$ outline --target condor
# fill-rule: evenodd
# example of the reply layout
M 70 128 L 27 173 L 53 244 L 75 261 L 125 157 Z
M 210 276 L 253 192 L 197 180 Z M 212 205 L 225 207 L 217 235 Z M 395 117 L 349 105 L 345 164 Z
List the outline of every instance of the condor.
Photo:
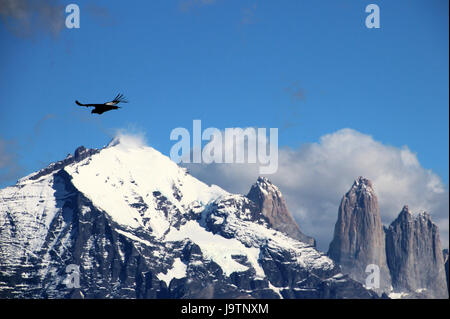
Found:
M 102 104 L 83 104 L 76 100 L 75 103 L 80 106 L 89 107 L 94 107 L 94 108 L 91 112 L 92 114 L 96 113 L 97 114 L 101 114 L 108 111 L 118 109 L 122 107 L 117 106 L 117 104 L 122 103 L 128 103 L 128 101 L 124 99 L 123 95 L 119 93 L 112 101 L 106 102 Z

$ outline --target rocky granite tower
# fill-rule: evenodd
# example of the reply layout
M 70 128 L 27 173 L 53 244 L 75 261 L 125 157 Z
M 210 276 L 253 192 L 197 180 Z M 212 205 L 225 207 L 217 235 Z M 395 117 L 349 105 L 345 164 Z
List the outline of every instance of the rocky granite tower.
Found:
M 445 263 L 441 246 L 438 227 L 432 221 L 430 215 L 424 212 L 414 217 L 406 205 L 397 217 L 386 230 L 386 244 L 387 260 L 391 273 L 393 286 L 395 291 L 411 293 L 411 297 L 428 298 L 448 298 L 448 293 L 446 281 Z
M 370 181 L 360 176 L 353 184 L 351 188 L 342 199 L 338 213 L 338 219 L 335 226 L 333 241 L 330 244 L 328 254 L 331 258 L 341 265 L 343 273 L 347 273 L 354 279 L 364 284 L 370 273 L 366 273 L 367 266 L 373 264 L 378 266 L 380 276 L 378 292 L 388 292 L 391 287 L 391 280 L 389 270 L 387 265 L 385 247 L 385 238 L 378 205 L 378 201 Z
M 302 232 L 289 211 L 288 211 L 286 203 L 279 189 L 274 185 L 265 177 L 259 177 L 256 183 L 252 185 L 250 190 L 246 197 L 253 201 L 257 206 L 258 208 L 268 221 L 270 226 L 279 231 L 280 231 L 293 238 L 309 244 L 315 246 L 315 239 L 304 234 Z
M 188 298 L 377 298 L 376 294 L 342 273 L 336 263 L 310 245 L 295 239 L 269 226 L 266 217 L 252 200 L 242 195 L 229 193 L 215 185 L 208 185 L 195 178 L 155 149 L 137 144 L 125 137 L 116 139 L 100 150 L 77 149 L 75 154 L 21 179 L 14 185 L 0 190 L 0 298 L 91 298 L 95 299 L 110 298 Z M 262 197 L 254 197 L 276 226 L 285 218 L 292 224 L 280 194 L 266 182 L 259 182 Z M 71 286 L 67 270 L 69 266 L 78 273 L 80 286 Z M 256 188 L 251 194 L 258 195 Z

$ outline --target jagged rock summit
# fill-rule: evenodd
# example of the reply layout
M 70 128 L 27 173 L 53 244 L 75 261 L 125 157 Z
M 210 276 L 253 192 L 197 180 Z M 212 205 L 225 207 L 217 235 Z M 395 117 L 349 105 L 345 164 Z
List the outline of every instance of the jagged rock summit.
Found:
M 414 217 L 408 206 L 404 206 L 397 218 L 387 227 L 382 227 L 377 198 L 371 182 L 367 178 L 359 177 L 342 199 L 335 228 L 334 236 L 329 248 L 328 255 L 334 260 L 341 265 L 343 273 L 348 274 L 360 283 L 365 284 L 369 274 L 366 270 L 367 265 L 373 264 L 379 267 L 380 273 L 380 288 L 375 290 L 379 293 L 385 293 L 394 298 L 448 298 L 448 290 L 444 256 L 441 247 L 438 227 L 433 223 L 429 214 L 423 212 Z
M 315 246 L 315 242 L 314 238 L 304 235 L 295 221 L 288 209 L 284 198 L 278 188 L 274 185 L 265 177 L 258 177 L 256 183 L 254 183 L 246 197 L 256 203 L 257 207 L 267 219 L 270 226 L 275 229 L 284 233 L 293 238 L 309 244 Z
M 242 195 L 231 194 L 217 186 L 207 185 L 193 177 L 157 150 L 125 139 L 117 139 L 101 150 L 80 149 L 75 155 L 19 180 L 16 185 L 0 190 L 0 298 L 255 298 L 375 298 L 375 294 L 341 272 L 339 267 L 328 257 L 311 246 L 272 227 L 256 202 Z M 79 287 L 67 286 L 67 266 L 79 268 Z
M 387 260 L 391 273 L 394 290 L 398 292 L 405 292 L 412 295 L 408 297 L 436 298 L 448 298 L 447 282 L 446 278 L 445 263 L 441 246 L 438 227 L 433 223 L 429 214 L 423 212 L 414 217 L 408 206 L 404 206 L 399 215 L 386 230 L 386 244 Z
M 374 265 L 378 266 L 380 273 L 380 279 L 378 291 L 383 292 L 389 291 L 391 287 L 391 282 L 390 273 L 387 265 L 385 247 L 385 236 L 381 220 L 377 197 L 374 191 L 372 183 L 367 179 L 363 177 L 359 177 L 354 182 L 351 188 L 344 196 L 341 201 L 338 212 L 338 219 L 335 226 L 334 235 L 333 239 L 329 247 L 328 255 L 342 267 L 342 271 L 347 274 L 359 282 L 364 283 L 369 274 L 365 271 L 369 265 Z

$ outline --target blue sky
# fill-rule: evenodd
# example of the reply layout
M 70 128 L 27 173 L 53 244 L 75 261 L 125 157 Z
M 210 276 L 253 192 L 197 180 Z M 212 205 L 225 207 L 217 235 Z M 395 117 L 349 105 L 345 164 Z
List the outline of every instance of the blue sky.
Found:
M 65 29 L 52 33 L 43 28 L 37 28 L 28 36 L 19 36 L 7 28 L 4 19 L 0 24 L 0 139 L 8 146 L 3 148 L 17 164 L 12 173 L 0 181 L 0 186 L 12 184 L 19 178 L 64 157 L 80 145 L 97 148 L 107 144 L 118 128 L 144 132 L 150 144 L 167 155 L 174 142 L 169 140 L 170 131 L 179 126 L 192 129 L 192 119 L 201 119 L 204 127 L 279 127 L 279 146 L 297 147 L 304 143 L 317 142 L 320 137 L 343 128 L 350 128 L 368 135 L 385 144 L 399 147 L 406 145 L 417 155 L 423 167 L 435 171 L 448 185 L 449 175 L 449 82 L 448 1 L 358 1 L 350 0 L 294 1 L 198 0 L 156 1 L 80 1 L 55 2 L 64 5 L 77 3 L 81 11 L 81 29 Z M 98 116 L 74 104 L 75 98 L 83 102 L 102 102 L 114 97 L 119 92 L 125 93 L 130 102 L 123 109 Z M 378 4 L 381 11 L 381 29 L 365 28 L 365 7 L 370 3 Z M 61 20 L 66 15 L 61 8 Z

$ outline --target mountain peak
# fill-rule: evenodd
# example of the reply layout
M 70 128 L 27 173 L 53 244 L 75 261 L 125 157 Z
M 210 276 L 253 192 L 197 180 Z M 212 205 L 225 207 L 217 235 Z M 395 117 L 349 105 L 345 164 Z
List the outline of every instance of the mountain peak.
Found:
M 363 176 L 357 176 L 359 177 L 355 179 L 355 183 L 358 184 L 363 184 L 367 185 L 372 186 L 372 182 L 367 178 Z
M 424 211 L 420 212 L 419 212 L 417 216 L 418 218 L 419 219 L 427 221 L 431 221 L 431 216 L 428 212 Z
M 352 278 L 360 282 L 364 283 L 367 276 L 365 271 L 368 264 L 375 264 L 379 266 L 381 275 L 380 282 L 380 291 L 388 291 L 390 286 L 390 275 L 386 260 L 385 247 L 385 239 L 384 234 L 377 197 L 373 189 L 372 183 L 366 178 L 360 176 L 356 179 L 348 192 L 343 197 L 338 212 L 338 219 L 335 225 L 333 240 L 330 244 L 328 253 L 331 258 L 340 264 L 344 273 L 348 273 Z
M 256 204 L 261 213 L 268 221 L 273 228 L 282 232 L 293 238 L 309 244 L 315 246 L 315 240 L 311 237 L 305 235 L 301 231 L 288 209 L 285 201 L 279 189 L 270 181 L 265 177 L 260 176 L 252 186 L 249 192 L 246 196 L 248 198 Z
M 79 146 L 79 147 L 75 149 L 74 154 L 75 157 L 78 157 L 85 153 L 87 151 L 86 147 L 82 146 Z
M 362 176 L 359 176 L 354 182 L 352 186 L 351 190 L 366 190 L 372 192 L 373 192 L 373 186 L 372 182 L 368 179 Z
M 67 166 L 81 161 L 92 155 L 97 153 L 101 150 L 95 149 L 89 149 L 83 146 L 78 146 L 80 147 L 76 148 L 73 155 L 69 153 L 64 159 L 59 161 L 50 163 L 48 166 L 40 170 L 22 178 L 17 182 L 21 183 L 29 180 L 36 180 L 44 176 L 55 172 Z
M 155 227 L 157 216 L 151 215 L 143 217 L 141 213 L 134 208 L 138 206 L 147 209 L 155 204 L 154 197 L 160 197 L 171 202 L 180 212 L 194 202 L 205 204 L 228 193 L 216 185 L 209 186 L 186 173 L 185 169 L 181 168 L 168 157 L 151 147 L 145 146 L 139 138 L 122 135 L 111 142 L 107 147 L 103 149 L 85 165 L 71 165 L 64 168 L 67 173 L 72 176 L 72 181 L 76 188 L 84 194 L 88 194 L 94 205 L 108 212 L 115 222 L 134 228 L 149 224 L 154 230 L 161 229 L 155 234 L 161 237 L 167 229 L 168 225 Z
M 442 253 L 439 235 L 438 226 L 431 221 L 431 216 L 425 212 L 421 212 L 414 218 L 408 206 L 404 206 L 398 217 L 394 220 L 386 230 L 386 251 L 388 264 L 390 268 L 394 290 L 398 291 L 407 292 L 413 295 L 431 298 L 448 298 L 448 292 L 445 280 L 444 258 Z
M 282 195 L 278 187 L 273 184 L 268 178 L 262 176 L 258 176 L 257 180 L 252 186 L 252 188 L 255 187 L 259 188 L 261 192 L 265 192 L 269 193 L 265 195 L 273 194 L 273 196 L 278 197 L 282 197 Z
M 247 198 L 242 195 L 230 194 L 216 186 L 209 186 L 193 177 L 163 154 L 134 140 L 127 141 L 122 138 L 99 150 L 89 150 L 83 147 L 77 148 L 74 155 L 51 166 L 41 178 L 0 190 L 0 298 L 67 298 L 80 295 L 89 298 L 232 298 L 248 297 L 259 298 L 327 298 L 331 296 L 339 298 L 372 298 L 374 294 L 352 280 L 339 274 L 339 267 L 322 253 L 286 233 L 303 236 L 289 212 L 279 190 L 266 179 L 258 179 Z M 81 287 L 65 289 L 67 265 L 79 266 Z M 270 226 L 260 212 L 272 218 L 275 228 Z M 253 213 L 260 218 L 253 219 Z
M 408 216 L 410 219 L 413 215 L 411 211 L 408 206 L 409 205 L 404 205 L 399 215 L 399 216 L 402 215 Z
M 106 148 L 116 147 L 120 147 L 128 149 L 132 149 L 143 148 L 147 146 L 145 141 L 145 137 L 142 135 L 134 135 L 122 133 L 118 133 L 107 145 Z
M 257 181 L 258 184 L 272 184 L 270 180 L 267 178 L 263 176 L 258 176 Z

